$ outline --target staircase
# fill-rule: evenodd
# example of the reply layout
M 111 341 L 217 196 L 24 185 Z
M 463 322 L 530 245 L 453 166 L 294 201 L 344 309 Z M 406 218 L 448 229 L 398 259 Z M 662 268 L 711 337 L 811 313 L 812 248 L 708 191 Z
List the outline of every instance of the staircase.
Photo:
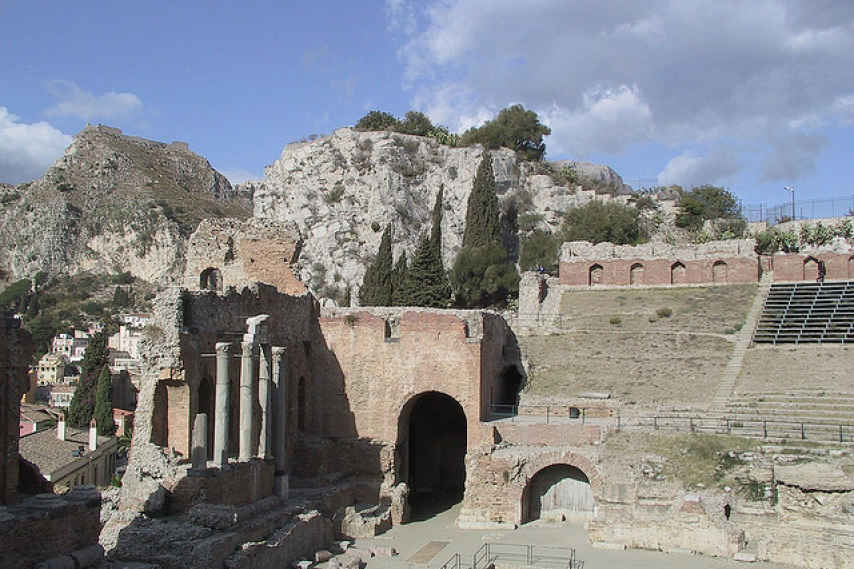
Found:
M 757 328 L 763 308 L 767 303 L 766 299 L 772 288 L 773 275 L 769 271 L 762 275 L 754 302 L 745 318 L 745 322 L 736 339 L 733 351 L 720 379 L 710 410 L 712 414 L 722 414 L 726 411 L 738 376 L 741 370 L 746 352 Z
M 772 285 L 764 305 L 760 319 L 753 338 L 753 343 L 788 344 L 817 343 L 854 343 L 854 281 L 839 281 L 826 283 L 793 283 Z

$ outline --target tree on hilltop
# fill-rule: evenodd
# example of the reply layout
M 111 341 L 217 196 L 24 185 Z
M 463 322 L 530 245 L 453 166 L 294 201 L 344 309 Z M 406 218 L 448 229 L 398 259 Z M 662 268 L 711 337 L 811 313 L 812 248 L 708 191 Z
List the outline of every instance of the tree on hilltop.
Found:
M 389 113 L 381 111 L 372 110 L 360 119 L 353 127 L 357 130 L 368 131 L 397 130 L 399 127 L 399 120 Z
M 519 155 L 528 160 L 541 160 L 547 149 L 542 137 L 551 134 L 551 129 L 540 122 L 537 113 L 526 109 L 518 104 L 501 110 L 495 118 L 479 127 L 472 127 L 462 135 L 461 141 L 463 145 L 481 144 L 488 149 L 497 149 L 503 147 L 515 150 Z

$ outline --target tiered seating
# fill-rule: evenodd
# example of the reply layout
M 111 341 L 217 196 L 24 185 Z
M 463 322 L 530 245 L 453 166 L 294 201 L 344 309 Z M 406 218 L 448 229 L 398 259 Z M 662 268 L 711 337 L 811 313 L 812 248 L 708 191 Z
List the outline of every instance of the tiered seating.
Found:
M 773 284 L 764 305 L 762 315 L 753 338 L 754 343 L 789 344 L 814 343 L 854 343 L 854 281 L 841 281 L 837 282 Z

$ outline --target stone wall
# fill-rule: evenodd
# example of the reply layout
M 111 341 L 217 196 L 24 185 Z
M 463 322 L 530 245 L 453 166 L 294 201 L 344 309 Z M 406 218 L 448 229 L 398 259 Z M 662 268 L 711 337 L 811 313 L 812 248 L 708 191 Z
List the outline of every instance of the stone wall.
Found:
M 21 394 L 27 391 L 29 383 L 27 372 L 33 349 L 32 341 L 29 334 L 20 328 L 20 319 L 4 319 L 0 325 L 0 396 L 0 460 L 0 505 L 12 503 L 17 499 L 19 482 L 18 451 L 20 406 Z
M 601 285 L 616 286 L 728 283 L 742 283 L 759 282 L 759 262 L 754 239 L 711 242 L 699 245 L 678 246 L 661 243 L 651 243 L 635 246 L 616 246 L 610 243 L 569 242 L 563 244 L 560 261 L 560 284 L 575 286 Z
M 228 287 L 241 287 L 248 282 L 263 282 L 272 285 L 285 294 L 302 295 L 307 289 L 295 276 L 293 268 L 299 257 L 302 241 L 296 224 L 251 218 L 244 222 L 233 219 L 205 219 L 189 239 L 183 285 L 190 289 L 208 289 L 221 291 Z

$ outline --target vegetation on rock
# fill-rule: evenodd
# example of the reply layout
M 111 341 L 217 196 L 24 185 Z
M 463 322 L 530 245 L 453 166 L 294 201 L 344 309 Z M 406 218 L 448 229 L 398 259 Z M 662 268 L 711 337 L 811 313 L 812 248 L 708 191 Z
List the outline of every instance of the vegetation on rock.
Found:
M 510 260 L 501 238 L 498 200 L 495 189 L 495 183 L 491 156 L 486 153 L 478 169 L 467 204 L 466 223 L 462 246 L 455 260 L 452 275 L 452 282 L 458 306 L 472 307 L 503 306 L 510 296 L 518 293 L 519 277 L 515 267 Z
M 640 212 L 637 208 L 614 202 L 603 202 L 594 199 L 583 206 L 571 209 L 567 212 L 563 222 L 563 241 L 588 241 L 592 243 L 609 242 L 622 245 L 628 244 L 633 245 L 643 242 L 648 238 L 640 221 Z
M 479 127 L 473 127 L 464 133 L 461 138 L 461 143 L 465 145 L 480 144 L 489 149 L 497 149 L 503 147 L 513 149 L 522 157 L 527 160 L 541 160 L 545 153 L 546 147 L 542 137 L 551 134 L 551 129 L 540 122 L 537 114 L 533 111 L 527 110 L 521 105 L 514 105 L 500 111 L 496 117 Z

